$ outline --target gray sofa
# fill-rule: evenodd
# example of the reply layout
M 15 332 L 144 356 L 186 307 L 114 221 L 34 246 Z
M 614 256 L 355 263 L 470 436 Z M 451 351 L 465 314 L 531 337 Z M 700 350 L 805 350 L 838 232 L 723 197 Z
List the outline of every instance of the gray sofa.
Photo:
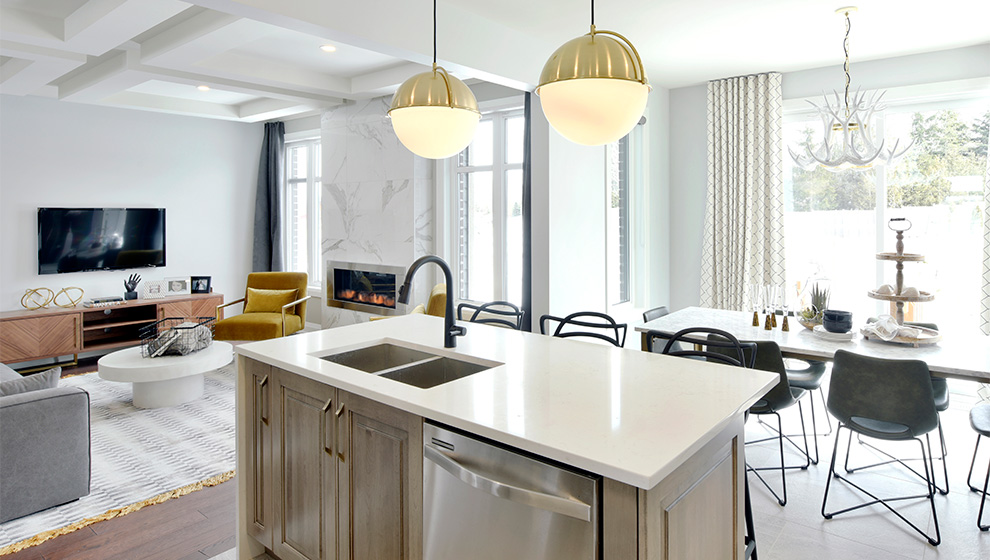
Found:
M 91 468 L 90 451 L 90 410 L 89 395 L 82 389 L 70 387 L 51 387 L 10 394 L 0 394 L 0 523 L 77 499 L 89 493 Z M 0 363 L 0 383 L 12 380 L 14 385 L 21 384 L 24 377 Z

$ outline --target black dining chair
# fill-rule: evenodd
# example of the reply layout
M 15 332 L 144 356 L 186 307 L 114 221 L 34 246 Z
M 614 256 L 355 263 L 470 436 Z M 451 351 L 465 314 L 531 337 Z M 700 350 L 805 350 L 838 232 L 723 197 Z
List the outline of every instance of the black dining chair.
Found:
M 644 323 L 665 316 L 669 314 L 668 308 L 665 306 L 658 306 L 643 312 L 643 319 Z
M 982 519 L 990 482 L 990 463 L 987 467 L 987 472 L 982 490 L 972 484 L 971 480 L 980 442 L 983 437 L 990 437 L 990 404 L 984 403 L 972 408 L 970 412 L 970 422 L 971 426 L 977 433 L 977 437 L 976 444 L 974 448 L 973 457 L 967 478 L 967 483 L 970 489 L 975 492 L 981 493 L 980 502 L 980 507 L 977 516 L 977 526 L 982 531 L 986 531 L 990 530 L 990 524 L 983 524 Z
M 522 323 L 525 312 L 521 310 L 515 304 L 505 301 L 495 301 L 477 305 L 465 302 L 459 304 L 457 308 L 457 319 L 475 323 L 496 325 L 516 330 L 521 330 Z M 462 315 L 465 309 L 472 312 L 466 320 Z
M 548 327 L 556 322 L 556 326 L 550 334 L 555 337 L 562 338 L 580 337 L 606 341 L 618 347 L 624 347 L 627 330 L 627 323 L 617 323 L 612 317 L 603 313 L 590 311 L 574 312 L 562 318 L 547 314 L 540 317 L 540 332 L 545 335 L 549 333 Z
M 934 462 L 929 433 L 937 428 L 938 421 L 928 367 L 924 361 L 887 359 L 864 356 L 840 349 L 835 352 L 827 405 L 828 410 L 838 421 L 833 451 L 823 499 L 821 513 L 826 519 L 865 507 L 879 504 L 885 507 L 936 547 L 940 542 L 940 532 L 934 498 L 937 491 L 934 481 Z M 844 428 L 849 431 L 844 470 L 851 474 L 855 469 L 849 468 L 852 434 L 888 441 L 917 441 L 922 452 L 926 493 L 881 499 L 846 476 L 840 475 L 835 468 L 841 432 Z M 930 502 L 935 532 L 934 538 L 892 506 L 890 502 L 924 498 Z M 828 497 L 833 479 L 842 482 L 872 499 L 831 513 L 827 511 Z
M 949 483 L 946 458 L 947 450 L 941 419 L 941 413 L 947 410 L 949 406 L 949 393 L 947 380 L 944 378 L 932 376 L 931 381 L 938 422 L 938 431 L 940 446 L 940 457 L 934 458 L 941 461 L 943 468 L 943 478 L 944 486 L 940 486 L 935 482 L 936 487 L 941 495 L 947 495 L 949 491 Z M 857 468 L 860 470 L 890 463 L 896 461 L 900 462 L 912 459 L 896 459 L 877 447 L 859 439 L 860 443 L 868 446 L 882 454 L 888 456 L 889 460 L 876 463 Z M 904 326 L 912 326 L 938 330 L 937 324 L 922 322 L 904 322 Z M 870 318 L 871 323 L 877 319 Z M 933 479 L 936 477 L 932 472 Z M 916 475 L 921 476 L 917 471 Z
M 832 432 L 831 418 L 827 413 L 824 391 L 822 386 L 827 368 L 827 364 L 823 361 L 807 359 L 785 358 L 784 363 L 788 378 L 788 382 L 791 387 L 799 388 L 809 392 L 809 406 L 812 423 L 812 436 L 815 452 L 811 464 L 818 464 L 820 456 L 818 442 L 818 435 L 829 436 Z M 814 390 L 818 392 L 822 410 L 829 429 L 820 435 L 817 431 L 817 418 L 813 394 Z
M 646 351 L 668 355 L 710 361 L 738 367 L 753 368 L 758 351 L 756 343 L 742 343 L 729 333 L 718 329 L 708 328 L 690 328 L 673 333 L 657 330 L 651 330 L 646 332 Z M 754 521 L 752 511 L 748 478 L 749 469 L 747 464 L 745 475 L 744 498 L 744 512 L 746 532 L 744 539 L 746 547 L 744 558 L 758 559 Z M 749 410 L 744 415 L 748 421 Z

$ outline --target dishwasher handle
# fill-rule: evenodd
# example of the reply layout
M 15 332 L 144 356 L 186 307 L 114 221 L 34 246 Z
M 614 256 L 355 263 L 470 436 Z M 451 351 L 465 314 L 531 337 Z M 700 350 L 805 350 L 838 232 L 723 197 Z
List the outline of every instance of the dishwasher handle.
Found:
M 424 448 L 424 457 L 468 485 L 494 496 L 537 508 L 575 518 L 587 522 L 591 522 L 591 506 L 586 503 L 562 497 L 522 488 L 503 482 L 498 481 L 473 471 L 428 444 Z

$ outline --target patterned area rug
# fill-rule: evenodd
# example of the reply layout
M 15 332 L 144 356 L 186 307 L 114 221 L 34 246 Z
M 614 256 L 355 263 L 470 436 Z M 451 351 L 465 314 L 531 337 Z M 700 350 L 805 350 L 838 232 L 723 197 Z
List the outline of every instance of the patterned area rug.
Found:
M 235 464 L 235 426 L 234 395 L 236 364 L 232 364 L 205 375 L 204 397 L 176 407 L 153 409 L 137 409 L 131 403 L 131 384 L 104 381 L 94 373 L 61 379 L 59 385 L 81 387 L 91 395 L 91 446 L 92 466 L 91 493 L 79 500 L 0 524 L 0 555 L 13 552 L 100 521 L 135 511 L 146 505 L 155 504 L 232 478 Z

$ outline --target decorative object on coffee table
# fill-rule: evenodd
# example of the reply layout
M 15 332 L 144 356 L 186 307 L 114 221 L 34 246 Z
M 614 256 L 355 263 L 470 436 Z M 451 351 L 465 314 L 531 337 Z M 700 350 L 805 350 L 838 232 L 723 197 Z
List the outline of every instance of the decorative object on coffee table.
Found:
M 142 299 L 159 299 L 164 298 L 167 294 L 167 285 L 166 281 L 160 280 L 151 280 L 144 283 L 142 290 Z
M 921 291 L 913 287 L 905 288 L 903 278 L 903 262 L 924 262 L 925 256 L 918 254 L 904 253 L 903 233 L 911 229 L 912 225 L 910 221 L 905 218 L 891 218 L 888 223 L 888 228 L 896 232 L 896 253 L 885 252 L 877 253 L 876 260 L 896 261 L 896 283 L 891 294 L 888 284 L 867 293 L 869 297 L 875 299 L 895 302 L 896 306 L 895 319 L 899 325 L 904 325 L 904 302 L 926 302 L 934 299 L 934 295 L 928 292 Z
M 136 289 L 141 280 L 140 276 L 132 273 L 128 279 L 124 281 L 125 292 L 124 296 L 125 300 L 132 300 L 137 299 L 138 295 Z
M 167 295 L 187 295 L 191 293 L 190 288 L 190 277 L 174 277 L 165 279 L 167 291 L 166 292 Z
M 210 293 L 211 289 L 211 276 L 191 276 L 191 293 Z

